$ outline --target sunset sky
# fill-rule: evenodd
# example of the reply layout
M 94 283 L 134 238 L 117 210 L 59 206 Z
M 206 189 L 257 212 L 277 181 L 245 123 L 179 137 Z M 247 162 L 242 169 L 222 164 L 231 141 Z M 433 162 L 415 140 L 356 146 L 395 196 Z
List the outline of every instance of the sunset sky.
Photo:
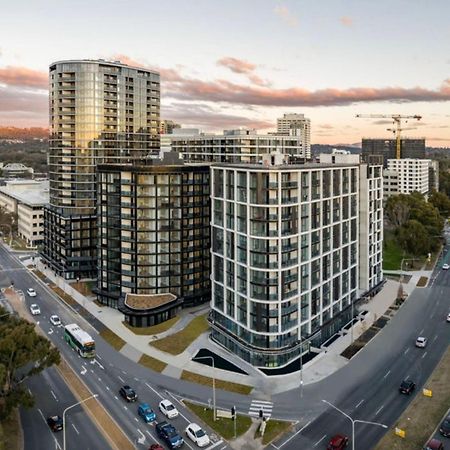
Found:
M 425 136 L 429 145 L 450 147 L 450 0 L 396 0 L 145 0 L 11 1 L 1 0 L 0 55 L 0 125 L 48 127 L 47 94 L 48 67 L 51 62 L 66 59 L 110 59 L 160 70 L 162 83 L 162 118 L 175 120 L 186 126 L 212 131 L 241 126 L 257 128 L 265 132 L 274 128 L 276 118 L 287 112 L 303 113 L 312 120 L 312 143 L 359 143 L 362 136 L 379 137 L 392 136 L 385 121 L 354 118 L 356 114 L 418 114 L 424 116 L 420 123 L 407 123 L 407 136 Z

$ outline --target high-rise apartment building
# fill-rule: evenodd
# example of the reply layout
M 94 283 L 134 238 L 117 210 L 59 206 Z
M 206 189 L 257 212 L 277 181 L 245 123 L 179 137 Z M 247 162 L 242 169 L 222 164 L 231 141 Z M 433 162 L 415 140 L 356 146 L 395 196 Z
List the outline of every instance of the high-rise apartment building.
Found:
M 121 63 L 101 60 L 68 60 L 51 64 L 49 75 L 50 101 L 50 134 L 48 159 L 50 183 L 50 200 L 44 214 L 45 225 L 44 246 L 42 253 L 43 261 L 60 275 L 68 279 L 97 276 L 96 249 L 97 245 L 96 194 L 96 164 L 111 163 L 119 164 L 139 160 L 152 153 L 159 151 L 160 81 L 159 73 L 145 69 L 132 67 Z
M 161 120 L 160 123 L 160 134 L 172 134 L 174 129 L 178 129 L 181 128 L 181 125 L 174 122 L 175 121 L 169 120 Z
M 251 364 L 261 367 L 282 367 L 309 351 L 310 346 L 319 346 L 337 332 L 351 319 L 352 303 L 377 289 L 382 281 L 382 203 L 381 166 L 371 168 L 359 162 L 358 155 L 329 155 L 329 162 L 316 164 L 310 163 L 299 165 L 285 164 L 282 155 L 268 155 L 261 164 L 213 164 L 211 168 L 212 184 L 212 277 L 211 325 L 213 339 Z
M 282 135 L 295 135 L 301 137 L 302 141 L 302 145 L 306 152 L 306 153 L 311 154 L 311 123 L 310 119 L 305 117 L 304 114 L 291 113 L 289 114 L 284 114 L 282 118 L 277 118 L 277 134 Z
M 365 159 L 370 155 L 378 155 L 383 157 L 383 165 L 386 169 L 388 160 L 396 158 L 396 139 L 384 139 L 362 138 L 362 158 Z M 410 159 L 425 159 L 425 138 L 401 138 L 401 158 Z
M 145 165 L 98 165 L 98 234 L 99 268 L 96 292 L 101 303 L 121 310 L 130 324 L 134 326 L 150 326 L 170 318 L 169 310 L 174 312 L 175 307 L 202 303 L 210 301 L 210 207 L 209 164 L 186 164 L 172 153 L 165 153 L 163 160 L 153 159 Z M 126 295 L 140 296 L 141 306 L 137 312 L 126 304 Z M 166 294 L 172 294 L 167 305 L 163 305 L 157 300 Z
M 311 158 L 310 150 L 304 146 L 304 141 L 301 136 L 293 135 L 275 135 L 257 134 L 256 130 L 241 129 L 233 130 L 224 130 L 223 134 L 206 134 L 200 133 L 196 130 L 192 130 L 190 135 L 184 134 L 184 129 L 179 129 L 172 135 L 165 135 L 163 139 L 169 138 L 171 149 L 181 154 L 186 161 L 199 162 L 243 162 L 258 163 L 266 153 L 278 152 L 298 158 L 306 160 Z

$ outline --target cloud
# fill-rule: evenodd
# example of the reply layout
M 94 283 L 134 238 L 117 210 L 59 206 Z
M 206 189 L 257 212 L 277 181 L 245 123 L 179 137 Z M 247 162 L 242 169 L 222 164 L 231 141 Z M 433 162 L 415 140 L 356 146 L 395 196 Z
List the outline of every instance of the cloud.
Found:
M 5 84 L 10 85 L 26 87 L 38 89 L 48 89 L 48 73 L 35 70 L 23 67 L 12 66 L 8 66 L 4 68 L 0 68 L 0 82 Z
M 286 6 L 282 5 L 277 5 L 274 10 L 275 14 L 276 14 L 283 19 L 286 23 L 288 25 L 291 27 L 296 27 L 298 24 L 298 18 L 292 13 L 289 10 Z
M 196 127 L 208 130 L 222 130 L 228 128 L 232 128 L 243 127 L 259 129 L 270 128 L 274 127 L 274 123 L 270 121 L 250 118 L 232 114 L 227 114 L 217 110 L 206 104 L 194 103 L 182 103 L 180 102 L 165 106 L 162 106 L 161 117 L 181 122 L 183 126 Z
M 316 126 L 318 127 L 316 128 L 319 128 L 325 130 L 329 130 L 334 129 L 334 126 L 330 124 L 320 124 Z
M 341 24 L 346 27 L 351 28 L 353 25 L 353 20 L 351 17 L 347 16 L 343 16 L 339 19 L 341 23 Z
M 246 74 L 250 73 L 254 71 L 256 67 L 256 65 L 244 60 L 239 59 L 232 57 L 225 57 L 217 61 L 217 64 L 226 67 L 232 71 L 232 72 L 242 74 Z

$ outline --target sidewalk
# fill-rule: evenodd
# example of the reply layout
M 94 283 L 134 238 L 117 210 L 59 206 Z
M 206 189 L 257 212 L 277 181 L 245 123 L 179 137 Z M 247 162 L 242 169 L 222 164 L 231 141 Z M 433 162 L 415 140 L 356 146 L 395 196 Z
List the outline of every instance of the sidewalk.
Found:
M 93 298 L 87 298 L 73 288 L 63 279 L 54 275 L 53 271 L 44 268 L 41 263 L 37 261 L 37 269 L 44 273 L 46 277 L 70 295 L 93 316 L 109 328 L 127 343 L 120 351 L 134 361 L 138 362 L 143 353 L 165 362 L 167 366 L 162 373 L 175 378 L 180 378 L 182 371 L 186 370 L 210 377 L 214 376 L 218 379 L 253 386 L 253 395 L 261 399 L 270 399 L 271 395 L 299 387 L 298 373 L 274 376 L 267 376 L 235 356 L 226 351 L 208 338 L 208 333 L 204 333 L 182 353 L 176 356 L 161 351 L 149 344 L 150 340 L 159 339 L 174 333 L 185 327 L 193 318 L 206 312 L 209 308 L 204 305 L 193 310 L 182 310 L 181 319 L 169 330 L 156 336 L 137 335 L 123 325 L 124 315 L 117 310 L 96 305 Z M 347 364 L 348 360 L 339 354 L 351 344 L 352 334 L 348 329 L 327 348 L 323 348 L 319 355 L 303 366 L 303 378 L 304 384 L 314 383 L 328 376 Z M 368 311 L 363 320 L 357 322 L 353 328 L 353 339 L 355 340 L 379 318 L 380 318 L 396 299 L 399 283 L 389 279 L 382 290 L 369 301 L 359 308 Z M 192 361 L 191 359 L 200 348 L 206 348 L 236 365 L 246 371 L 248 375 L 217 369 Z M 416 274 L 410 273 L 412 276 L 408 283 L 404 283 L 405 290 L 410 293 L 414 289 L 418 279 L 425 273 L 430 278 L 432 271 L 420 271 Z

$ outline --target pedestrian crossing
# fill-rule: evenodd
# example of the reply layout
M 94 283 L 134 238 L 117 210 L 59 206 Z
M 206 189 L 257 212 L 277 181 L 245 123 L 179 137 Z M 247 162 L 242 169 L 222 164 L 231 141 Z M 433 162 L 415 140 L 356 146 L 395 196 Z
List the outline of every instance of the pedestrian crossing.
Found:
M 253 417 L 260 418 L 261 414 L 261 410 L 263 416 L 266 420 L 270 418 L 272 413 L 273 407 L 273 403 L 268 401 L 259 400 L 253 399 L 250 405 L 248 414 Z

